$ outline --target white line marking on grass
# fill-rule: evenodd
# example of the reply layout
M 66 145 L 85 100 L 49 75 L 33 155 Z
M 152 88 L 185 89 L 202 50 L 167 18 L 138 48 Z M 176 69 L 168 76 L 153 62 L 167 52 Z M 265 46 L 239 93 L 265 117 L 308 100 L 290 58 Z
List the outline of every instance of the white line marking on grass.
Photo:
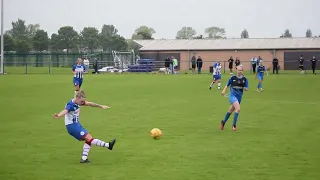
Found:
M 280 103 L 295 104 L 310 104 L 315 105 L 319 104 L 319 103 L 304 101 L 271 101 L 267 100 L 255 99 L 243 99 L 247 101 L 247 100 L 252 101 L 258 101 L 260 103 Z

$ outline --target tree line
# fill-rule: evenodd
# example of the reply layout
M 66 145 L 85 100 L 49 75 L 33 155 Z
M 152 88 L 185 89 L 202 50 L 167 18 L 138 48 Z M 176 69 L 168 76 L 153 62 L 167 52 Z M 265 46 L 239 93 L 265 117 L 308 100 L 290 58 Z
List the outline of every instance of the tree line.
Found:
M 14 51 L 18 53 L 25 54 L 32 52 L 42 52 L 46 51 L 55 52 L 93 52 L 98 50 L 101 51 L 123 51 L 134 50 L 138 54 L 138 45 L 132 42 L 133 40 L 154 39 L 153 36 L 156 32 L 153 28 L 146 26 L 141 26 L 134 31 L 132 36 L 130 39 L 126 39 L 118 33 L 117 28 L 113 25 L 103 24 L 100 30 L 95 27 L 85 27 L 79 33 L 71 26 L 66 26 L 60 27 L 57 33 L 53 33 L 49 38 L 47 31 L 41 29 L 40 24 L 26 24 L 24 20 L 20 19 L 11 23 L 12 28 L 4 33 L 4 51 Z M 226 38 L 226 30 L 223 28 L 213 26 L 205 29 L 204 35 L 196 36 L 197 32 L 191 27 L 183 27 L 176 33 L 176 39 L 221 39 Z M 293 36 L 287 28 L 280 37 L 283 38 L 290 38 Z M 241 38 L 249 38 L 249 33 L 245 28 L 240 35 Z M 313 37 L 312 32 L 309 28 L 306 32 L 306 37 Z
M 98 50 L 101 51 L 113 51 L 111 50 L 119 51 L 138 50 L 137 45 L 132 41 L 135 39 L 152 39 L 152 35 L 156 32 L 153 29 L 146 26 L 142 26 L 136 29 L 133 34 L 131 39 L 126 39 L 118 33 L 117 28 L 113 25 L 102 25 L 100 32 L 96 27 L 85 27 L 79 33 L 71 26 L 66 26 L 60 27 L 57 33 L 53 33 L 49 38 L 47 31 L 41 29 L 39 24 L 26 24 L 24 20 L 19 19 L 11 23 L 12 28 L 4 33 L 4 51 L 14 51 L 20 54 L 26 54 L 30 52 L 42 52 L 46 51 L 55 52 L 61 52 L 66 51 L 67 53 L 74 52 L 93 52 Z

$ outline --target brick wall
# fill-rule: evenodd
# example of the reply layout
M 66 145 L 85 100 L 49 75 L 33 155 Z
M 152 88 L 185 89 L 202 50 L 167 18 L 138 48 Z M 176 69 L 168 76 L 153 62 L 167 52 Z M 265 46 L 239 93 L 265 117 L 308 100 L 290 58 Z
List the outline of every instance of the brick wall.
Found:
M 223 61 L 227 61 L 232 55 L 234 60 L 235 60 L 238 56 L 245 70 L 250 70 L 251 66 L 250 62 L 251 58 L 260 56 L 264 60 L 264 64 L 268 67 L 272 68 L 272 64 L 273 54 L 275 53 L 276 57 L 278 58 L 281 69 L 284 67 L 284 52 L 301 52 L 302 50 L 260 50 L 223 50 L 221 51 L 155 51 L 141 52 L 145 54 L 154 53 L 180 53 L 180 70 L 184 71 L 190 69 L 191 65 L 190 61 L 192 56 L 195 55 L 196 57 L 201 56 L 203 63 L 203 70 L 208 71 L 210 66 L 215 62 L 219 60 L 222 64 L 222 66 L 226 65 L 226 72 L 228 69 L 228 63 L 222 63 Z M 303 50 L 304 52 L 311 51 L 317 51 L 315 50 Z M 320 60 L 320 57 L 317 58 Z M 320 50 L 316 50 L 319 51 L 320 53 Z

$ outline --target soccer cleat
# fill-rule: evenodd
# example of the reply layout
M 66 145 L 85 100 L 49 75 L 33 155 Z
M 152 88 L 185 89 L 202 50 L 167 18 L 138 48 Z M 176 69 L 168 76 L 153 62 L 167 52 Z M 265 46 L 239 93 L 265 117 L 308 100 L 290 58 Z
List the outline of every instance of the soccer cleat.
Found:
M 90 162 L 87 158 L 86 160 L 81 159 L 80 162 L 81 163 L 89 163 Z
M 236 131 L 236 126 L 234 124 L 232 127 L 233 131 Z
M 209 89 L 210 91 L 212 87 L 210 85 Z
M 222 121 L 221 120 L 220 129 L 223 130 L 224 130 L 224 125 L 226 124 Z
M 257 92 L 261 92 L 260 91 L 257 87 Z
M 260 88 L 260 92 L 265 91 L 261 88 Z
M 109 146 L 108 149 L 111 150 L 112 150 L 114 145 L 115 145 L 116 141 L 116 139 L 113 139 L 113 140 L 109 142 Z

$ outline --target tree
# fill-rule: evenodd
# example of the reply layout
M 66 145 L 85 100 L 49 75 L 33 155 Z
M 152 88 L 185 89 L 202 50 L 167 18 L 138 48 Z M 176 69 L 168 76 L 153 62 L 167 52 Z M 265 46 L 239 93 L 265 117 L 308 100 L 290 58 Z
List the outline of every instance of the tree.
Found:
M 221 39 L 225 37 L 225 33 L 226 33 L 224 28 L 214 27 L 210 27 L 206 29 L 205 28 L 205 32 L 208 36 L 208 38 L 213 39 Z
M 25 26 L 25 21 L 20 19 L 18 19 L 18 21 L 10 23 L 12 24 L 12 29 L 8 31 L 8 34 L 13 38 L 17 40 L 27 40 L 29 36 L 28 29 L 26 25 Z
M 111 37 L 112 36 L 117 35 L 118 31 L 114 25 L 105 25 L 105 23 L 102 27 L 100 35 L 103 36 L 107 36 Z
M 241 38 L 249 38 L 249 35 L 247 30 L 245 28 L 241 33 Z
M 19 54 L 26 54 L 24 55 L 28 54 L 31 49 L 29 45 L 29 42 L 25 40 L 17 40 L 16 43 L 16 52 Z
M 110 51 L 114 50 L 118 51 L 127 50 L 128 46 L 128 45 L 124 37 L 123 37 L 116 33 L 118 33 L 118 31 L 115 26 L 111 25 L 103 25 L 100 35 L 100 42 L 103 49 L 103 51 Z
M 78 33 L 72 28 L 74 27 L 68 26 L 63 26 L 65 27 L 61 27 L 58 31 L 59 47 L 59 49 L 67 49 L 67 53 L 68 52 L 73 48 L 76 47 L 76 43 L 77 43 L 79 38 Z
M 134 40 L 130 39 L 127 41 L 128 46 L 128 50 L 133 50 L 136 55 L 139 55 L 139 49 L 142 47 L 140 45 L 134 42 Z
M 35 36 L 36 32 L 40 29 L 40 25 L 38 24 L 31 24 L 27 25 L 27 28 L 28 38 L 31 39 Z
M 14 51 L 15 49 L 15 42 L 14 40 L 9 34 L 5 33 L 4 36 L 4 51 Z M 1 41 L 1 36 L 0 39 Z
M 145 26 L 139 26 L 141 27 L 137 28 L 132 36 L 132 39 L 155 39 L 151 36 L 154 36 L 152 35 L 156 33 L 156 32 L 153 28 Z
M 196 35 L 196 31 L 191 27 L 182 27 L 181 30 L 178 31 L 176 35 L 176 39 L 189 39 L 194 38 L 192 37 Z
M 307 38 L 311 38 L 312 37 L 312 33 L 311 29 L 307 29 L 306 34 L 306 35 Z
M 33 38 L 33 48 L 38 51 L 48 50 L 49 42 L 48 36 L 47 32 L 46 32 L 43 30 L 37 30 L 35 33 L 34 37 Z
M 292 34 L 290 33 L 289 29 L 286 29 L 282 35 L 282 36 L 279 37 L 283 38 L 292 38 Z
M 59 35 L 54 33 L 51 35 L 50 43 L 51 51 L 56 52 L 62 49 L 60 47 L 60 42 Z
M 90 49 L 91 53 L 92 52 L 99 47 L 99 32 L 96 28 L 92 27 L 85 27 L 81 32 L 81 38 L 82 42 L 85 47 Z
M 111 46 L 113 50 L 120 51 L 126 51 L 128 48 L 128 43 L 127 43 L 125 38 L 119 35 L 116 35 L 111 38 L 112 46 Z

